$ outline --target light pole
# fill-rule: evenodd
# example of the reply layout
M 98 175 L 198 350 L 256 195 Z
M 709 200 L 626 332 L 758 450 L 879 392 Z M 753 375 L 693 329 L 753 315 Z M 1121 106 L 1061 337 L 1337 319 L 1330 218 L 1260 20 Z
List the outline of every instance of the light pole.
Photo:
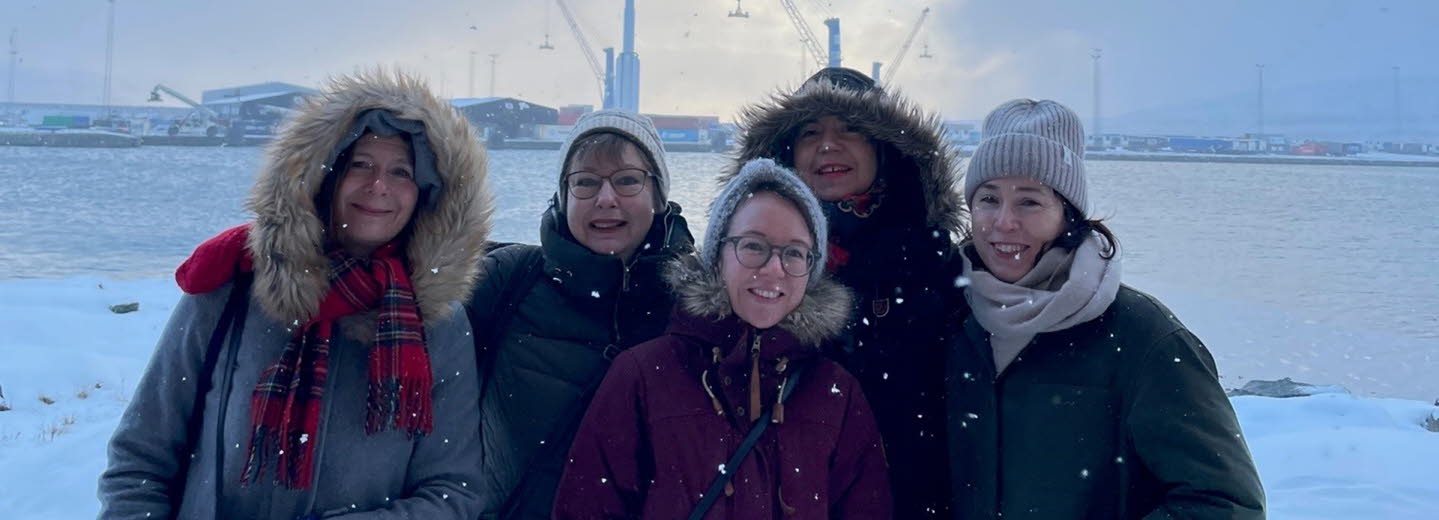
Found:
M 1394 114 L 1394 129 L 1396 141 L 1402 141 L 1403 137 L 1403 131 L 1401 109 L 1400 84 L 1400 72 L 1401 68 L 1398 66 L 1392 66 L 1393 76 L 1393 92 Z
M 495 91 L 496 79 L 496 65 L 499 54 L 493 53 L 489 54 L 491 67 L 489 94 L 490 97 L 495 97 L 496 93 Z
M 1103 147 L 1103 139 L 1101 133 L 1100 115 L 1101 111 L 1100 82 L 1100 69 L 1101 49 L 1095 48 L 1090 55 L 1093 61 L 1093 112 L 1092 133 L 1096 145 Z
M 1258 101 L 1257 105 L 1258 125 L 1258 135 L 1265 147 L 1267 148 L 1267 140 L 1265 139 L 1264 98 L 1264 76 L 1265 64 L 1255 64 L 1258 75 Z
M 108 118 L 111 111 L 111 92 L 114 34 L 115 8 L 115 0 L 108 0 L 109 7 L 107 29 L 107 42 L 104 71 L 104 81 L 102 97 L 102 102 L 104 109 L 102 116 Z
M 469 53 L 469 66 L 468 85 L 467 96 L 471 98 L 475 97 L 475 61 L 477 52 L 472 49 Z
M 18 29 L 13 28 L 9 40 L 9 51 L 8 49 L 9 58 L 7 94 L 7 103 L 14 103 L 15 78 L 19 52 L 16 45 L 16 37 Z

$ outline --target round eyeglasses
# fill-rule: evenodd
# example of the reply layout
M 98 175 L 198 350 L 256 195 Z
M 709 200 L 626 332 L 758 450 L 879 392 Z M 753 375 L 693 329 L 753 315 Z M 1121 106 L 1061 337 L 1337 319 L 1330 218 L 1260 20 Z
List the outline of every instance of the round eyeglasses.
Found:
M 607 177 L 588 171 L 576 171 L 569 173 L 566 177 L 567 190 L 577 199 L 589 199 L 597 196 L 604 183 L 608 182 L 617 195 L 625 197 L 635 196 L 644 190 L 646 183 L 646 178 L 653 175 L 646 170 L 633 168 L 615 170 Z
M 810 273 L 814 266 L 815 260 L 815 254 L 811 249 L 796 245 L 782 246 L 774 246 L 761 239 L 753 237 L 736 236 L 723 238 L 721 243 L 732 243 L 735 257 L 739 264 L 747 268 L 756 269 L 764 267 L 773 255 L 778 253 L 782 270 L 790 276 L 801 277 Z

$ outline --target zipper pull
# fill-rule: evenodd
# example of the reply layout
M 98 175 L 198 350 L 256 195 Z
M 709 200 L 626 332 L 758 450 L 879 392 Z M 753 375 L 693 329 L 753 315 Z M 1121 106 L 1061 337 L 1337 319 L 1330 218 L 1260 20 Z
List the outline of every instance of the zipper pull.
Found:
M 751 358 L 751 366 L 749 390 L 750 411 L 749 418 L 751 422 L 758 420 L 761 414 L 760 410 L 761 406 L 761 389 L 760 380 L 761 376 L 759 366 L 760 341 L 761 335 L 757 330 L 750 352 Z

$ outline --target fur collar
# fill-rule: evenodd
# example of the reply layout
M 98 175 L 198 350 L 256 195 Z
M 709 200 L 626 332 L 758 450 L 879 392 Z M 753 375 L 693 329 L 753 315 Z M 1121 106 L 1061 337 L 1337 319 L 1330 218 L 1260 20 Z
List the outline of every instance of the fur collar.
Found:
M 800 305 L 776 326 L 790 332 L 805 346 L 817 348 L 840 335 L 848 323 L 852 298 L 850 290 L 826 276 L 808 288 Z M 733 311 L 723 282 L 716 273 L 703 269 L 698 259 L 692 256 L 683 256 L 669 263 L 664 270 L 664 278 L 676 295 L 679 304 L 686 313 L 718 321 L 729 317 Z
M 448 103 L 434 96 L 418 79 L 400 73 L 378 70 L 332 79 L 322 93 L 309 97 L 268 149 L 247 206 L 256 216 L 247 245 L 253 255 L 255 272 L 253 296 L 269 316 L 284 323 L 313 316 L 329 287 L 329 264 L 324 254 L 326 230 L 313 202 L 331 165 L 324 164 L 342 136 L 363 110 L 383 108 L 402 118 L 423 121 L 444 187 L 434 210 L 418 210 L 405 253 L 423 319 L 428 323 L 443 321 L 452 313 L 451 302 L 466 299 L 479 276 L 480 261 L 491 224 L 492 200 L 486 184 L 487 166 L 485 153 L 468 121 Z
M 776 93 L 767 100 L 744 108 L 738 118 L 741 148 L 735 164 L 720 179 L 721 184 L 728 181 L 744 162 L 760 157 L 783 158 L 791 137 L 803 124 L 827 115 L 839 116 L 875 140 L 890 144 L 911 162 L 922 186 L 927 227 L 947 230 L 961 239 L 968 237 L 957 151 L 947 143 L 939 116 L 924 111 L 896 92 L 877 89 L 862 93 L 836 87 L 823 81 L 805 85 L 795 93 Z

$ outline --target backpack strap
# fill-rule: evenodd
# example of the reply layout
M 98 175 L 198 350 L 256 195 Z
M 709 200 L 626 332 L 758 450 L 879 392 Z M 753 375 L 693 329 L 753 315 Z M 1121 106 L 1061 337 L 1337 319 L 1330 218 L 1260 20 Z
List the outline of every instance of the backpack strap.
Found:
M 247 312 L 251 283 L 253 279 L 253 273 L 237 273 L 224 308 L 207 345 L 195 395 L 195 402 L 188 419 L 186 448 L 178 458 L 177 477 L 182 483 L 187 478 L 191 460 L 190 454 L 198 448 L 203 424 L 206 397 L 214 385 L 215 372 L 228 332 L 231 347 L 236 348 L 240 343 Z M 215 485 L 215 497 L 219 498 L 223 481 L 220 474 L 220 465 L 216 464 L 217 475 L 212 478 Z M 173 511 L 178 511 L 184 495 L 182 491 L 171 496 Z M 222 404 L 226 397 L 220 396 Z M 223 426 L 218 429 L 222 435 Z
M 485 390 L 489 385 L 490 375 L 499 342 L 515 315 L 519 305 L 544 272 L 544 256 L 541 248 L 532 246 L 516 245 L 525 249 L 514 275 L 509 279 L 491 305 L 484 331 L 476 331 L 476 337 L 481 338 L 480 349 L 477 353 L 477 360 L 481 384 L 478 402 L 483 403 Z
M 742 443 L 726 462 L 724 469 L 712 482 L 688 517 L 689 520 L 702 520 L 707 513 L 722 494 L 725 486 L 732 480 L 733 476 L 747 456 L 753 449 L 771 421 L 773 406 L 763 412 Z M 799 381 L 803 372 L 803 367 L 793 370 L 786 379 L 779 401 L 781 403 L 788 398 Z

